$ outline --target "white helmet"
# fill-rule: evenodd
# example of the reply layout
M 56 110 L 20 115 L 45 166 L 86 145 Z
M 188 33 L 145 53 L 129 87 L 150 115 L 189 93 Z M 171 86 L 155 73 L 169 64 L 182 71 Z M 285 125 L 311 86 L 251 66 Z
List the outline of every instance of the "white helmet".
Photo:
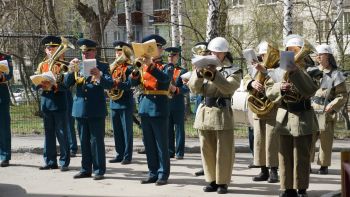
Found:
M 260 55 L 268 53 L 267 52 L 268 47 L 268 43 L 266 41 L 262 41 L 258 46 L 258 54 Z
M 287 36 L 285 39 L 284 44 L 285 42 L 285 47 L 289 47 L 294 46 L 303 47 L 304 43 L 303 38 L 299 35 L 295 34 L 294 34 Z
M 227 40 L 225 38 L 221 37 L 217 37 L 213 39 L 209 42 L 208 46 L 208 50 L 215 52 L 228 52 L 229 50 L 229 44 Z
M 330 46 L 326 44 L 320 44 L 322 45 L 318 45 L 316 48 L 317 53 L 320 54 L 325 54 L 323 53 L 329 54 L 333 54 L 333 52 Z

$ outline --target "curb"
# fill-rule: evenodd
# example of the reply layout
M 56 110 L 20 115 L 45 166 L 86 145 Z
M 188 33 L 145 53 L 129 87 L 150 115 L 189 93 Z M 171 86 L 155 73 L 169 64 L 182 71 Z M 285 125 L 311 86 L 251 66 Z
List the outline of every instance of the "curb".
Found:
M 20 148 L 11 149 L 12 153 L 26 153 L 43 154 L 43 147 L 18 147 Z M 239 146 L 235 146 L 235 153 L 251 153 L 251 152 L 248 146 L 237 145 Z M 185 147 L 185 153 L 200 153 L 200 147 L 198 146 L 193 146 L 189 147 Z M 110 145 L 107 145 L 105 146 L 106 152 L 112 151 L 115 149 L 114 146 Z M 338 147 L 333 147 L 332 152 L 340 152 L 345 148 Z M 136 151 L 141 148 L 143 148 L 143 145 L 134 145 L 133 149 Z M 59 152 L 59 146 L 56 146 L 57 151 Z M 317 148 L 316 146 L 316 152 L 320 151 L 319 150 L 318 146 Z M 80 145 L 78 145 L 78 150 L 80 150 Z

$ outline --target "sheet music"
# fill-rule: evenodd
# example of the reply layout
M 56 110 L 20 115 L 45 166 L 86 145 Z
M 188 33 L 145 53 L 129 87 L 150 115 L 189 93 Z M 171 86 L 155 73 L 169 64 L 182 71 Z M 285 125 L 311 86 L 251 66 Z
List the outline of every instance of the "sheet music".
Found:
M 213 55 L 209 55 L 205 56 L 197 56 L 195 57 L 191 60 L 193 65 L 197 68 L 205 68 L 209 65 L 214 65 L 219 66 L 221 64 L 219 59 L 215 56 Z
M 88 77 L 91 76 L 90 72 L 92 68 L 95 68 L 96 66 L 96 59 L 85 59 L 87 60 L 83 60 L 83 75 L 84 77 Z
M 254 50 L 252 49 L 247 49 L 243 50 L 243 56 L 246 60 L 247 61 L 247 65 L 251 65 L 255 62 L 258 62 L 258 59 Z
M 289 71 L 294 70 L 296 66 L 295 64 L 294 57 L 294 52 L 290 51 L 281 51 L 280 54 L 280 68 L 284 70 Z

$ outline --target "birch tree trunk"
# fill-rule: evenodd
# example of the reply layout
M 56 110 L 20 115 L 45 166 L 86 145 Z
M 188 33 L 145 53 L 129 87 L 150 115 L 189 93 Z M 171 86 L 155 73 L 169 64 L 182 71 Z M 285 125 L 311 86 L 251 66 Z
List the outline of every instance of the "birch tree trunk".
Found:
M 185 39 L 183 33 L 183 13 L 184 15 L 183 11 L 184 9 L 183 4 L 183 0 L 178 0 L 178 7 L 177 5 L 178 11 L 178 20 L 179 28 L 178 26 L 179 34 L 179 45 L 180 45 L 182 49 L 182 54 L 184 51 L 184 49 L 182 48 L 184 44 Z
M 127 39 L 127 43 L 129 43 L 134 40 L 133 35 L 132 25 L 131 16 L 131 9 L 130 5 L 129 0 L 125 0 L 125 13 L 126 27 Z
M 283 1 L 284 5 L 284 16 L 283 27 L 284 25 L 283 32 L 283 36 L 284 38 L 289 35 L 292 34 L 292 18 L 293 4 L 293 0 L 285 0 Z
M 173 47 L 175 47 L 179 45 L 178 30 L 178 15 L 177 4 L 177 0 L 170 0 L 171 19 L 171 33 L 172 31 L 171 38 L 171 42 Z
M 51 0 L 46 0 L 44 1 L 45 5 L 47 14 L 48 28 L 49 33 L 51 33 L 58 34 L 59 30 L 58 28 L 58 24 L 55 15 L 55 10 L 53 5 L 53 1 Z
M 220 4 L 220 0 L 208 0 L 208 8 L 207 23 L 206 28 L 207 26 L 206 35 L 206 41 L 208 42 L 219 35 L 218 32 L 219 13 Z

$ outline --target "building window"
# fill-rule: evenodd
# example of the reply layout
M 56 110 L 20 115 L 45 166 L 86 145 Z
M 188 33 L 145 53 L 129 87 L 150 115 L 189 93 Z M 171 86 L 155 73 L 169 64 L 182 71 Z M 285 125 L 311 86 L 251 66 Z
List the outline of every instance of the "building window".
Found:
M 126 41 L 126 27 L 124 26 L 121 26 L 117 27 L 117 33 L 114 35 L 116 35 L 116 39 L 114 40 Z
M 169 9 L 170 6 L 169 1 L 170 0 L 155 0 L 153 1 L 154 5 L 154 10 L 167 9 Z
M 155 34 L 162 36 L 165 40 L 170 40 L 170 27 L 166 25 L 155 25 Z
M 319 20 L 318 22 L 317 20 L 318 26 L 318 33 L 315 35 L 317 35 L 316 39 L 319 40 L 317 39 L 321 38 L 321 42 L 325 42 L 327 39 L 328 34 L 330 30 L 330 25 L 328 21 L 324 20 Z
M 235 6 L 242 6 L 244 4 L 244 0 L 232 0 L 232 5 Z
M 350 33 L 350 12 L 344 12 L 343 15 L 343 29 L 344 35 L 349 35 Z
M 125 2 L 123 1 L 119 1 L 118 0 L 116 9 L 118 14 L 125 13 Z
M 133 4 L 133 11 L 142 11 L 142 0 L 135 0 Z
M 241 24 L 237 25 L 233 25 L 232 28 L 232 33 L 235 38 L 243 38 L 243 25 Z
M 134 40 L 138 42 L 141 42 L 143 37 L 142 30 L 142 26 L 134 26 Z
M 273 4 L 277 2 L 277 0 L 258 0 L 259 4 Z

